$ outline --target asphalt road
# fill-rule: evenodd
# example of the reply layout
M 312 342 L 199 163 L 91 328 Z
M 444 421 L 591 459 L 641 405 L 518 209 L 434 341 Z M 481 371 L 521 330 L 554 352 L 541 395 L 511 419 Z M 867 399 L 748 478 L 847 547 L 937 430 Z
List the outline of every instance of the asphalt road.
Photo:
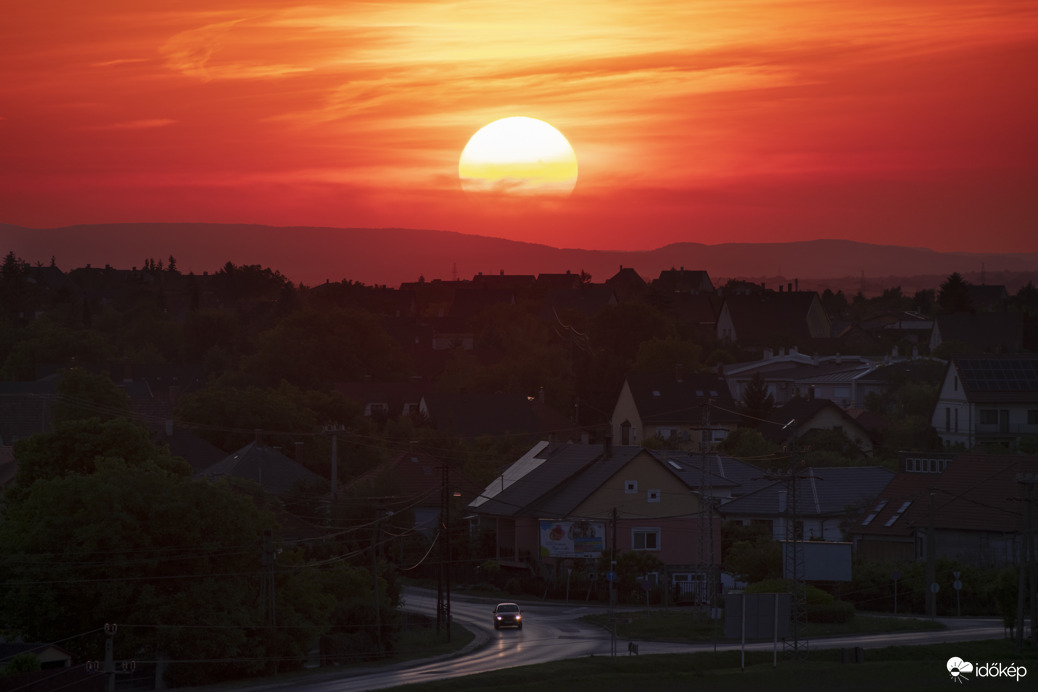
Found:
M 505 668 L 594 655 L 610 655 L 615 650 L 617 655 L 628 655 L 629 640 L 612 640 L 608 633 L 580 622 L 579 618 L 585 614 L 608 611 L 607 607 L 576 602 L 569 604 L 521 604 L 524 612 L 524 629 L 493 630 L 492 617 L 493 602 L 454 594 L 451 605 L 452 618 L 473 632 L 476 639 L 460 653 L 386 667 L 344 671 L 338 676 L 331 674 L 312 679 L 296 679 L 290 682 L 250 685 L 239 689 L 252 691 L 288 689 L 310 692 L 353 692 L 378 689 L 427 681 L 448 679 Z M 999 618 L 941 618 L 948 628 L 944 630 L 815 639 L 808 643 L 809 650 L 851 647 L 877 648 L 902 644 L 937 643 L 1001 638 L 1005 635 Z M 639 655 L 739 649 L 741 643 L 721 640 L 716 643 L 637 642 Z M 436 592 L 409 588 L 404 591 L 405 607 L 409 610 L 434 615 L 436 611 Z M 772 642 L 756 642 L 745 646 L 747 651 L 774 650 Z

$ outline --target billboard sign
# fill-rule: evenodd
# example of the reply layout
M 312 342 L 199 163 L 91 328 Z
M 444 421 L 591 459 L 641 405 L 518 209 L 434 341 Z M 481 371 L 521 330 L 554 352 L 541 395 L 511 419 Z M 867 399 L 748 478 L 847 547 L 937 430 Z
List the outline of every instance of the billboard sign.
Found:
M 566 558 L 598 558 L 605 549 L 606 526 L 604 522 L 580 521 L 562 521 L 540 520 L 540 557 Z
M 796 575 L 801 579 L 808 581 L 829 581 L 848 582 L 852 580 L 852 544 L 844 542 L 797 541 L 796 546 L 800 554 L 803 573 Z M 782 541 L 783 561 L 783 578 L 792 580 L 792 546 L 790 542 Z

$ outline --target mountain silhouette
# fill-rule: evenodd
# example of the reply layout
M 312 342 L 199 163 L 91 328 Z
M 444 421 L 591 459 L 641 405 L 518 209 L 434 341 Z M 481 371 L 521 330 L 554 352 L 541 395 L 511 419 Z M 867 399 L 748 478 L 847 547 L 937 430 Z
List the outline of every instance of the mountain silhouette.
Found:
M 109 265 L 122 269 L 143 266 L 146 259 L 166 261 L 173 255 L 181 272 L 216 272 L 227 262 L 262 265 L 277 270 L 294 282 L 310 285 L 347 280 L 392 286 L 419 279 L 467 279 L 478 273 L 534 274 L 587 271 L 597 283 L 615 274 L 621 266 L 633 268 L 646 279 L 656 278 L 661 270 L 681 267 L 706 270 L 715 282 L 727 278 L 798 280 L 800 288 L 814 288 L 819 281 L 842 277 L 855 291 L 865 277 L 881 285 L 895 285 L 897 277 L 927 277 L 930 284 L 954 272 L 997 278 L 999 273 L 1038 274 L 1038 253 L 968 253 L 872 244 L 847 240 L 817 240 L 780 243 L 725 243 L 719 244 L 677 243 L 646 251 L 568 249 L 440 230 L 385 228 L 282 227 L 243 224 L 184 223 L 120 223 L 33 229 L 0 223 L 0 252 L 12 252 L 30 264 L 55 262 L 61 269 Z

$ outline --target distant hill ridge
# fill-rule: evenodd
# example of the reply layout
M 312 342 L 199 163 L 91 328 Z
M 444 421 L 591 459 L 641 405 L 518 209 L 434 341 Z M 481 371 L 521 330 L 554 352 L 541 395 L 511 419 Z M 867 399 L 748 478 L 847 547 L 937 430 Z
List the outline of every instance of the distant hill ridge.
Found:
M 0 223 L 0 252 L 12 251 L 27 262 L 49 264 L 52 257 L 63 270 L 86 266 L 140 267 L 148 258 L 166 262 L 172 254 L 182 272 L 217 272 L 228 260 L 237 264 L 257 264 L 275 269 L 294 282 L 310 285 L 345 279 L 394 287 L 422 276 L 426 279 L 467 279 L 478 273 L 534 274 L 587 271 L 597 283 L 615 274 L 621 266 L 632 268 L 649 281 L 662 270 L 681 267 L 706 270 L 714 281 L 730 278 L 798 280 L 801 290 L 838 278 L 855 290 L 862 277 L 870 284 L 897 285 L 900 277 L 926 277 L 928 283 L 956 272 L 972 277 L 988 275 L 990 283 L 999 283 L 998 274 L 1034 275 L 1038 281 L 1038 253 L 962 253 L 830 239 L 779 243 L 724 243 L 720 244 L 676 243 L 646 251 L 568 249 L 442 230 L 391 228 L 280 227 L 248 224 L 184 223 L 121 223 L 33 229 Z

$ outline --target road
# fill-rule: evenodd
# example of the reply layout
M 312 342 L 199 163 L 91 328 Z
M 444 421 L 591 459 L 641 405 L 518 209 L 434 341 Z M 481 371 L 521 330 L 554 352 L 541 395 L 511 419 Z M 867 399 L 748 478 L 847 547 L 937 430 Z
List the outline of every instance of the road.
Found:
M 579 621 L 581 615 L 608 611 L 607 607 L 580 603 L 523 605 L 524 625 L 523 630 L 511 629 L 494 630 L 491 618 L 493 602 L 454 595 L 451 605 L 452 618 L 476 634 L 474 641 L 459 654 L 379 668 L 345 671 L 338 677 L 323 676 L 319 679 L 296 679 L 289 683 L 268 683 L 238 688 L 253 691 L 288 689 L 310 692 L 355 692 L 458 677 L 510 667 L 530 665 L 565 659 L 611 654 L 614 644 L 609 634 Z M 964 619 L 949 618 L 940 620 L 949 626 L 946 630 L 817 639 L 809 641 L 809 650 L 851 647 L 876 648 L 904 644 L 936 643 L 1001 638 L 1005 634 L 998 618 Z M 639 654 L 690 653 L 713 650 L 713 643 L 638 642 Z M 433 615 L 436 611 L 436 592 L 408 588 L 404 593 L 406 609 Z M 746 651 L 773 650 L 771 641 L 746 644 Z M 717 650 L 739 650 L 740 644 L 723 640 L 716 643 Z M 628 655 L 628 639 L 615 641 L 617 655 Z

